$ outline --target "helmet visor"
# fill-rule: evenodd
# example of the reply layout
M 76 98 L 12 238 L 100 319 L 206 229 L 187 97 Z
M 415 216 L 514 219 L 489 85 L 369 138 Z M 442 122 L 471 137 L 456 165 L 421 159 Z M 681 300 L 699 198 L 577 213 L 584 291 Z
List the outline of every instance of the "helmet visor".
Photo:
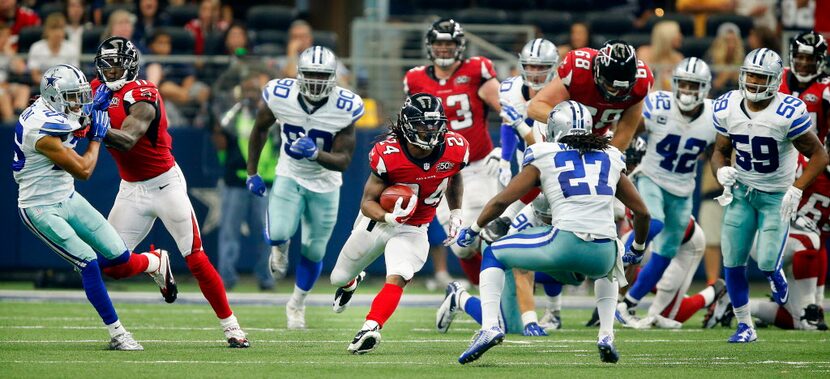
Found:
M 406 134 L 408 141 L 422 148 L 432 148 L 438 145 L 442 136 L 445 133 L 447 120 L 440 112 L 424 112 L 424 117 L 406 118 Z
M 132 62 L 132 58 L 124 54 L 109 54 L 96 57 L 95 62 L 96 69 L 97 69 L 106 81 L 113 81 L 121 79 L 124 77 L 128 67 Z
M 89 115 L 89 107 L 92 103 L 92 94 L 90 85 L 87 83 L 81 83 L 77 89 L 67 90 L 62 92 L 63 101 L 67 111 L 73 114 L 85 116 Z
M 540 88 L 547 84 L 550 80 L 553 69 L 553 65 L 522 63 L 520 66 L 523 79 L 529 86 L 536 88 Z
M 323 72 L 303 71 L 299 81 L 301 88 L 301 92 L 308 97 L 314 100 L 323 98 L 329 95 L 332 90 L 335 83 L 335 73 Z

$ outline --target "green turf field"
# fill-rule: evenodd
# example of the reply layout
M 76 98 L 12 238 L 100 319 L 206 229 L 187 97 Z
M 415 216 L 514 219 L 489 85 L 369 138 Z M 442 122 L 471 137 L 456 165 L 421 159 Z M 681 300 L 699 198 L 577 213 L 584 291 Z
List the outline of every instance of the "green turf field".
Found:
M 235 310 L 252 343 L 252 348 L 235 350 L 226 348 L 216 319 L 208 305 L 116 304 L 123 323 L 146 348 L 143 352 L 105 351 L 108 335 L 90 305 L 79 302 L 28 302 L 0 301 L 0 377 L 67 377 L 82 378 L 105 377 L 216 377 L 231 378 L 282 377 L 352 377 L 373 378 L 396 377 L 499 377 L 503 378 L 582 377 L 709 377 L 830 377 L 830 333 L 759 329 L 759 341 L 748 345 L 731 345 L 724 342 L 733 330 L 721 329 L 701 330 L 699 315 L 678 331 L 648 330 L 644 331 L 618 330 L 617 345 L 621 355 L 619 365 L 600 364 L 595 344 L 597 330 L 580 327 L 590 314 L 588 310 L 563 310 L 565 328 L 548 337 L 531 338 L 509 335 L 504 344 L 493 349 L 476 362 L 464 367 L 455 360 L 467 346 L 477 325 L 465 315 L 459 317 L 448 334 L 434 332 L 434 309 L 405 307 L 399 309 L 383 330 L 383 340 L 378 350 L 362 357 L 346 354 L 346 346 L 362 323 L 367 307 L 356 307 L 336 316 L 328 307 L 309 307 L 307 313 L 308 331 L 286 331 L 284 307 L 262 306 L 236 306 Z

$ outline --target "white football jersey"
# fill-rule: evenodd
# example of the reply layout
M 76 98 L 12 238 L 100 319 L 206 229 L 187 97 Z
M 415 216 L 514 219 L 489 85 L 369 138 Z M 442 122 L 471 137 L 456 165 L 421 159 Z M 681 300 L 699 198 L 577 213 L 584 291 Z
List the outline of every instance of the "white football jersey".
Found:
M 759 112 L 751 112 L 744 103 L 744 98 L 740 91 L 733 90 L 716 99 L 713 108 L 713 122 L 717 132 L 731 139 L 735 153 L 734 166 L 738 173 L 738 181 L 752 188 L 768 192 L 784 192 L 794 183 L 798 153 L 791 141 L 810 131 L 813 123 L 804 103 L 798 98 L 778 92 L 767 107 Z
M 717 133 L 712 127 L 712 100 L 704 100 L 702 113 L 690 122 L 680 111 L 676 104 L 676 99 L 669 91 L 655 91 L 646 98 L 643 113 L 648 139 L 647 149 L 641 164 L 642 173 L 647 176 L 663 189 L 676 196 L 685 197 L 692 195 L 695 185 L 698 158 L 710 144 L 714 143 Z
M 74 179 L 70 174 L 54 164 L 51 160 L 36 149 L 36 143 L 45 136 L 64 136 L 63 146 L 74 148 L 78 139 L 71 132 L 80 128 L 78 122 L 67 118 L 65 114 L 53 111 L 42 99 L 39 99 L 20 115 L 15 130 L 14 143 L 14 156 L 12 166 L 14 178 L 19 187 L 18 202 L 18 207 L 23 208 L 35 206 L 55 204 L 69 197 L 74 191 Z
M 547 225 L 538 218 L 532 204 L 527 204 L 522 209 L 512 220 L 507 235 L 512 235 L 532 227 L 545 226 Z
M 314 192 L 330 192 L 341 186 L 342 182 L 341 172 L 326 169 L 316 162 L 305 159 L 290 151 L 289 147 L 302 133 L 314 140 L 321 151 L 331 151 L 335 135 L 359 119 L 364 114 L 364 105 L 360 96 L 340 87 L 334 87 L 325 104 L 310 113 L 306 111 L 299 98 L 300 94 L 298 80 L 291 78 L 269 80 L 263 92 L 263 99 L 280 124 L 283 136 L 282 153 L 276 168 L 276 174 L 294 179 L 302 186 Z
M 625 156 L 613 146 L 603 151 L 590 151 L 583 155 L 563 144 L 542 142 L 529 147 L 525 150 L 524 166 L 530 164 L 539 168 L 542 191 L 550 203 L 553 225 L 560 229 L 576 233 L 590 234 L 596 238 L 617 238 L 613 207 L 617 184 L 625 167 Z
M 499 93 L 499 100 L 507 103 L 517 110 L 525 119 L 525 123 L 531 127 L 535 141 L 539 142 L 544 141 L 543 137 L 546 129 L 546 124 L 533 120 L 527 116 L 528 103 L 531 98 L 529 93 L 530 88 L 524 85 L 523 80 L 521 76 L 514 76 L 501 82 Z

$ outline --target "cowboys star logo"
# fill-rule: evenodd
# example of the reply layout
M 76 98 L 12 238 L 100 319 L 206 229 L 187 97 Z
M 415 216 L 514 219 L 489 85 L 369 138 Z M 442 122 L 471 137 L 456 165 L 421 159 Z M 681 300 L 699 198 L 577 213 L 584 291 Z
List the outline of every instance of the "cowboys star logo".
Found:
M 55 82 L 60 79 L 62 78 L 60 77 L 56 77 L 53 72 L 52 76 L 48 77 L 45 77 L 45 78 L 47 82 L 45 88 L 50 88 L 50 87 L 54 88 L 55 86 Z

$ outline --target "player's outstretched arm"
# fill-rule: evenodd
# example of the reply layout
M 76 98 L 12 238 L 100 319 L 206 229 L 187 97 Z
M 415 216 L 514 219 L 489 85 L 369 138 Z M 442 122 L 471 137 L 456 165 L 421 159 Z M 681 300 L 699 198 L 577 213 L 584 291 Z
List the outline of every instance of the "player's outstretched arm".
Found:
M 256 175 L 262 150 L 268 138 L 267 134 L 269 129 L 276 121 L 274 114 L 268 107 L 261 103 L 249 138 L 247 172 L 248 176 Z
M 807 132 L 792 141 L 794 146 L 800 153 L 809 158 L 809 160 L 801 176 L 792 184 L 797 188 L 803 190 L 812 183 L 815 178 L 820 175 L 828 164 L 828 153 L 817 137 L 813 132 Z
M 361 211 L 363 215 L 375 221 L 381 222 L 385 222 L 385 216 L 387 212 L 380 206 L 379 199 L 381 194 L 387 185 L 383 179 L 374 174 L 370 174 L 364 187 L 363 196 L 361 202 Z
M 74 149 L 63 146 L 62 142 L 59 137 L 53 136 L 45 136 L 36 143 L 36 149 L 54 163 L 77 179 L 82 180 L 86 180 L 90 178 L 96 166 L 100 146 L 100 142 L 90 141 L 87 149 L 83 156 L 79 155 Z
M 625 206 L 631 210 L 633 214 L 633 218 L 635 241 L 640 244 L 644 244 L 646 240 L 649 231 L 650 215 L 646 206 L 632 182 L 625 174 L 621 174 L 620 179 L 617 184 L 616 196 Z
M 355 145 L 355 128 L 353 123 L 336 134 L 333 141 L 331 152 L 327 152 L 319 150 L 318 156 L 316 160 L 320 165 L 327 169 L 335 171 L 343 172 L 347 170 L 351 162 Z
M 537 167 L 528 164 L 511 180 L 507 187 L 488 202 L 477 219 L 476 224 L 480 227 L 485 226 L 500 216 L 506 208 L 526 194 L 533 188 L 539 184 L 540 172 Z
M 640 102 L 627 108 L 622 114 L 620 119 L 617 124 L 611 143 L 614 146 L 621 151 L 625 151 L 629 146 L 643 119 L 642 112 L 643 104 L 644 100 L 641 100 Z
M 462 204 L 463 184 L 462 177 L 459 171 L 451 178 L 450 182 L 446 192 L 447 204 L 450 210 L 461 209 Z
M 549 114 L 553 107 L 558 104 L 569 99 L 569 94 L 568 90 L 562 82 L 561 78 L 557 76 L 533 97 L 528 105 L 528 116 L 533 119 L 540 122 L 547 123 Z
M 156 117 L 156 109 L 151 103 L 144 101 L 139 101 L 130 106 L 129 110 L 129 114 L 124 120 L 120 129 L 114 129 L 109 130 L 105 138 L 106 145 L 121 151 L 129 151 L 147 131 L 152 122 Z
M 712 154 L 710 164 L 713 173 L 717 178 L 717 173 L 720 168 L 727 166 L 731 166 L 731 162 L 732 146 L 731 139 L 722 135 L 718 134 L 716 138 L 715 145 Z

